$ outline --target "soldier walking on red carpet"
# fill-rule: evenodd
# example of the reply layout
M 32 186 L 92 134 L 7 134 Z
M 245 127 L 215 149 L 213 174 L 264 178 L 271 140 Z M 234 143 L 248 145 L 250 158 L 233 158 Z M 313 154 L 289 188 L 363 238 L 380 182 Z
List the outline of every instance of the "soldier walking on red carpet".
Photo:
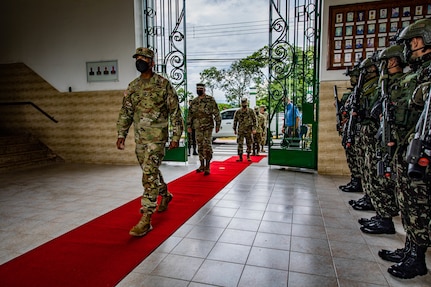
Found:
M 215 100 L 212 96 L 206 94 L 205 89 L 205 85 L 199 82 L 196 86 L 196 90 L 198 97 L 192 100 L 189 110 L 189 113 L 187 119 L 187 130 L 190 134 L 194 128 L 195 130 L 196 140 L 198 148 L 198 152 L 200 163 L 200 167 L 195 171 L 199 173 L 203 171 L 205 176 L 210 174 L 210 162 L 213 156 L 212 143 L 212 133 L 215 126 L 215 132 L 218 133 L 220 129 L 221 121 L 221 117 L 218 106 Z
M 128 232 L 133 236 L 143 236 L 152 230 L 151 217 L 157 207 L 157 199 L 160 194 L 162 199 L 158 208 L 159 212 L 165 211 L 174 196 L 167 191 L 167 186 L 159 169 L 165 154 L 165 145 L 168 140 L 168 123 L 170 118 L 173 133 L 169 149 L 177 148 L 183 129 L 183 120 L 176 91 L 168 80 L 160 75 L 153 72 L 154 62 L 154 52 L 150 49 L 140 47 L 133 56 L 136 60 L 136 68 L 142 74 L 130 83 L 124 94 L 123 102 L 117 123 L 118 138 L 116 144 L 118 149 L 123 150 L 125 146 L 125 140 L 132 122 L 134 126 L 136 148 L 135 150 L 138 161 L 143 171 L 142 180 L 144 191 L 141 201 L 142 205 L 141 209 L 142 217 L 138 223 Z

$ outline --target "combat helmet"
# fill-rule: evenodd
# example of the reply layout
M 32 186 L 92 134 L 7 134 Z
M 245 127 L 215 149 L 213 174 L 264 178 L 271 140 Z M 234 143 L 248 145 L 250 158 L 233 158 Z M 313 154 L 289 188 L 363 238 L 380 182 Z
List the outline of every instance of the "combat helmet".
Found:
M 398 45 L 394 45 L 386 48 L 381 51 L 378 56 L 379 61 L 381 61 L 389 59 L 393 57 L 397 57 L 399 58 L 401 62 L 400 64 L 404 66 L 407 64 L 406 58 L 404 52 L 405 45 L 404 44 L 400 44 Z
M 384 49 L 380 52 L 378 57 L 379 61 L 386 60 L 393 57 L 399 57 L 404 63 L 405 61 L 404 54 L 403 52 L 404 48 L 404 44 L 399 44 L 401 45 L 395 45 L 388 47 Z
M 427 46 L 431 45 L 431 19 L 420 19 L 403 29 L 399 35 L 398 34 L 397 42 L 400 43 L 407 41 L 415 37 L 422 37 L 425 45 Z
M 367 58 L 361 62 L 359 66 L 359 70 L 362 70 L 367 69 L 372 66 L 373 66 L 373 65 L 377 67 L 377 65 L 373 58 L 374 57 L 369 57 Z

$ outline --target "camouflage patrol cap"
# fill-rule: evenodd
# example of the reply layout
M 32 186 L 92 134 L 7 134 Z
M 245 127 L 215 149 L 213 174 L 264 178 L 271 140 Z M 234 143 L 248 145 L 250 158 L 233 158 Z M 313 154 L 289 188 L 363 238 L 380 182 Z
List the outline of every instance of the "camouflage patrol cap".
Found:
M 261 105 L 260 108 L 266 109 L 266 106 L 265 105 Z
M 196 87 L 205 87 L 205 84 L 203 83 L 198 83 L 197 82 Z
M 411 39 L 415 37 L 422 37 L 423 41 L 424 41 L 425 45 L 431 45 L 431 19 L 420 19 L 413 23 L 408 26 L 402 30 L 397 39 L 397 43 L 401 43 Z
M 153 59 L 152 58 L 154 57 L 154 53 L 151 49 L 143 47 L 140 47 L 136 49 L 136 53 L 133 56 L 133 58 L 137 58 L 137 56 L 142 56 Z
M 259 109 L 258 105 L 257 107 L 256 105 L 254 108 L 255 111 L 258 111 Z
M 248 101 L 247 98 L 245 98 L 245 97 L 241 99 L 242 104 L 243 102 L 247 102 Z
M 393 57 L 397 57 L 400 58 L 401 62 L 405 64 L 406 63 L 406 59 L 404 53 L 403 54 L 404 48 L 404 44 L 400 44 L 402 45 L 394 45 L 386 48 L 381 51 L 378 58 L 380 61 L 389 59 Z

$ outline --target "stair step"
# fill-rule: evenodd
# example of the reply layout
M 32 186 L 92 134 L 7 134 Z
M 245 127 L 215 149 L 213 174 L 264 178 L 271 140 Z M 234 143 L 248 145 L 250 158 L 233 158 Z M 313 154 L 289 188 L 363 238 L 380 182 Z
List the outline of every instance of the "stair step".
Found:
M 0 156 L 9 154 L 26 152 L 27 151 L 34 151 L 39 150 L 45 148 L 39 143 L 36 142 L 32 143 L 25 143 L 9 145 L 3 145 L 5 146 L 0 145 Z
M 30 161 L 47 158 L 48 152 L 46 149 L 40 149 L 42 150 L 37 150 L 25 152 L 15 153 L 9 154 L 5 154 L 0 157 L 0 165 L 11 164 L 16 163 L 14 162 Z
M 26 135 L 14 135 L 16 136 L 10 135 L 6 135 L 8 136 L 0 136 L 0 146 L 3 146 L 13 144 L 18 144 L 33 143 L 38 142 L 37 140 L 30 136 Z
M 14 162 L 13 164 L 4 165 L 0 165 L 0 172 L 4 172 L 22 169 L 36 168 L 55 164 L 63 161 L 56 159 L 47 159 L 43 158 L 45 159 L 41 159 L 29 161 Z
M 36 138 L 29 133 L 25 132 L 17 134 L 17 131 L 12 131 L 0 130 L 0 171 L 14 170 L 17 169 L 43 166 L 57 162 L 64 161 L 56 155 L 46 146 Z

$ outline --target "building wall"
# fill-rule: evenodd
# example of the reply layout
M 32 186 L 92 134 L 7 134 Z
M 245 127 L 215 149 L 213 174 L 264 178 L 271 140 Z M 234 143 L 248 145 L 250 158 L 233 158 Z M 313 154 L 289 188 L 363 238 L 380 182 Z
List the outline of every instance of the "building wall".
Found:
M 69 87 L 74 91 L 123 90 L 131 80 L 137 75 L 132 56 L 135 50 L 135 25 L 134 0 L 59 0 L 14 0 L 0 2 L 0 63 L 24 63 L 41 76 L 57 90 L 63 92 L 69 91 Z M 110 61 L 118 60 L 118 81 L 106 82 L 87 82 L 86 62 Z
M 134 152 L 134 137 L 132 131 L 128 137 L 126 143 L 126 150 L 122 151 L 116 149 L 116 123 L 123 96 L 123 90 L 75 92 L 59 92 L 33 71 L 23 64 L 0 65 L 0 103 L 15 102 L 32 102 L 55 119 L 58 123 L 52 121 L 30 105 L 20 106 L 10 106 L 0 105 L 0 128 L 5 128 L 19 132 L 29 132 L 37 137 L 52 150 L 67 162 L 105 164 L 136 164 L 136 158 Z

